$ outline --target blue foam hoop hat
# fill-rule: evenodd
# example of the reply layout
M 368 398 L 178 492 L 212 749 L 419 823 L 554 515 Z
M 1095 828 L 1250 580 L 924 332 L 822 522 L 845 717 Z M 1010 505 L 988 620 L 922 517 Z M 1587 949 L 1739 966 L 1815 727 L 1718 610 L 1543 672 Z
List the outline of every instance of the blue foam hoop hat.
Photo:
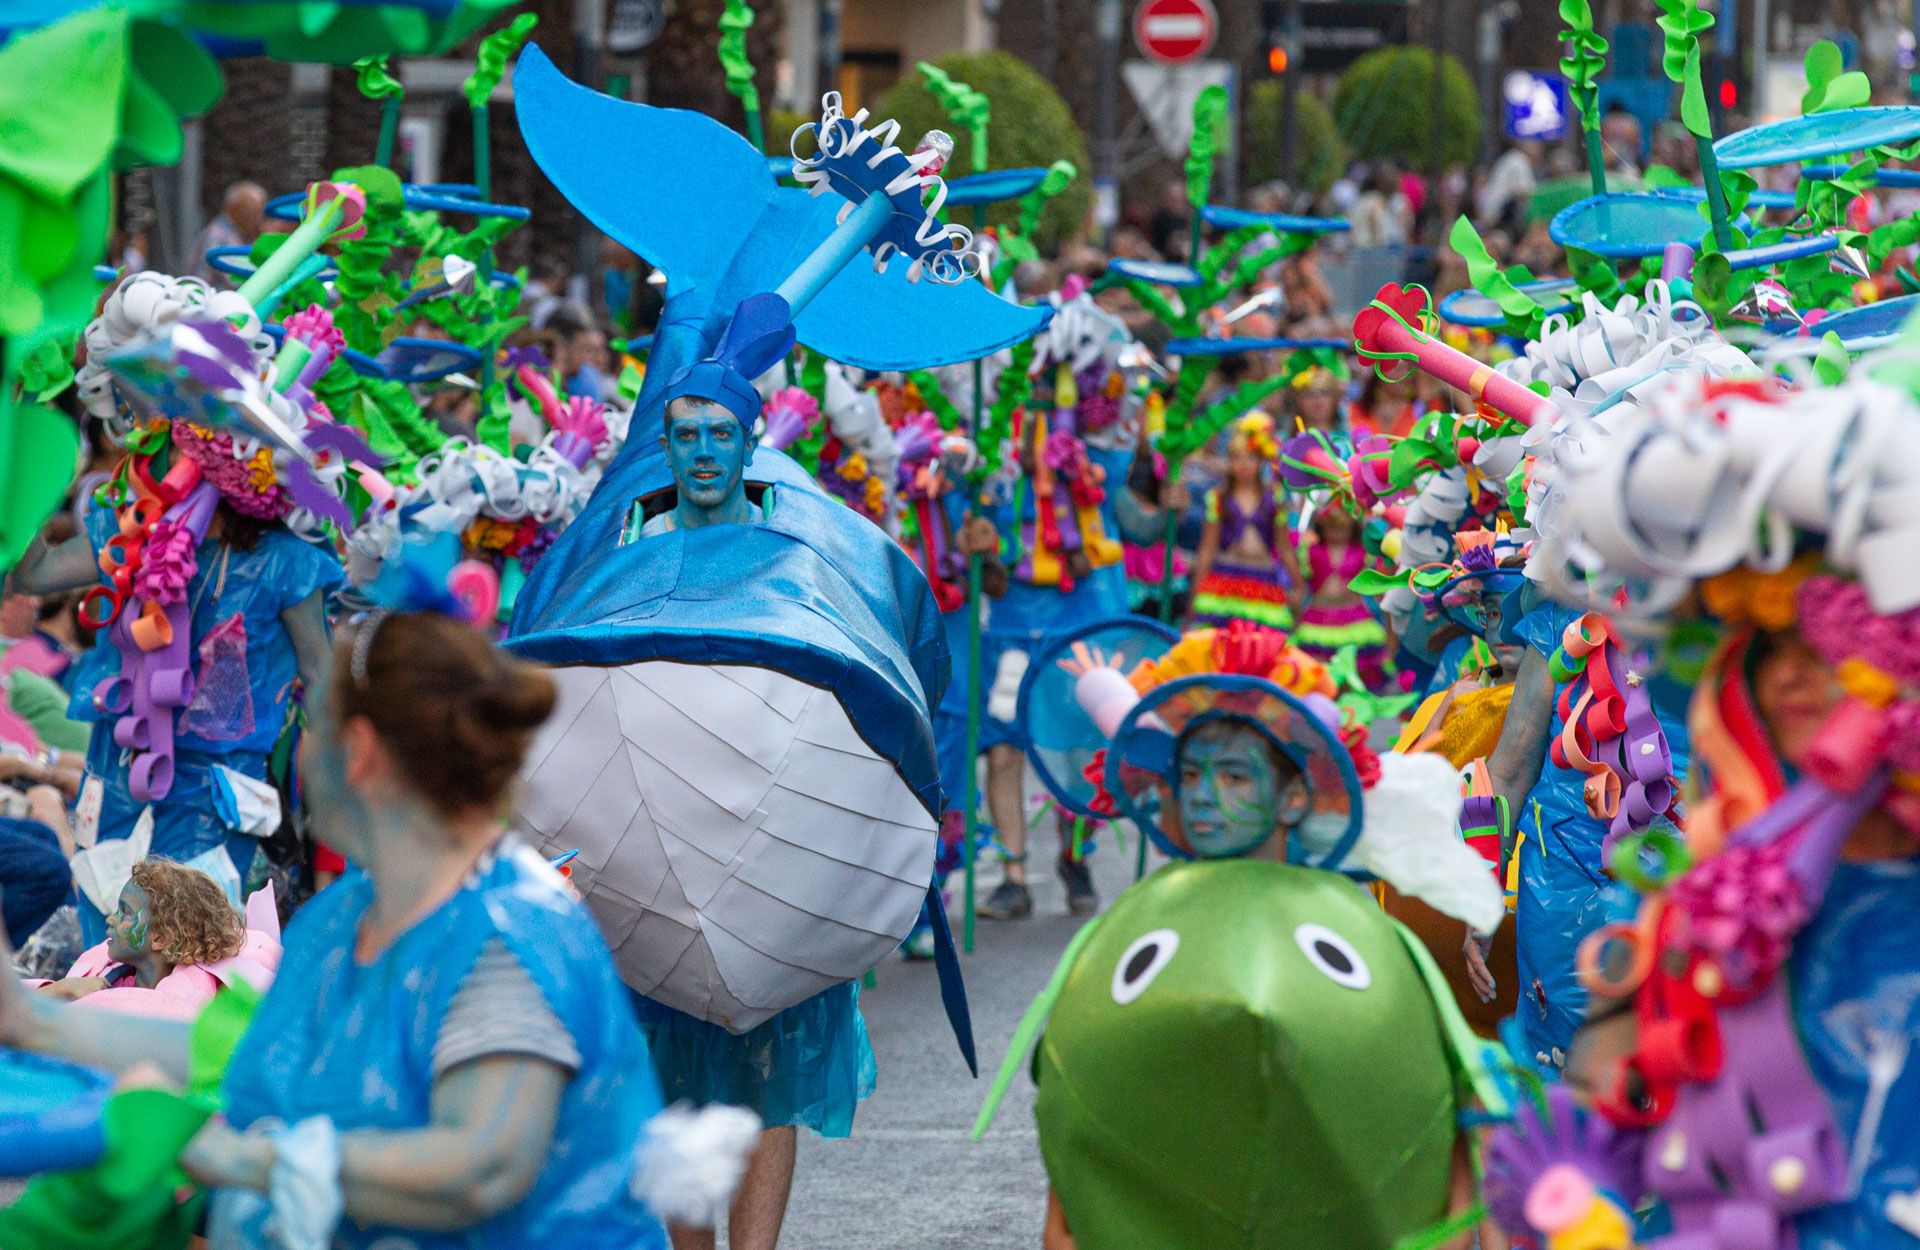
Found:
M 761 397 L 752 382 L 793 349 L 796 339 L 788 301 L 776 293 L 760 293 L 740 303 L 713 355 L 678 371 L 670 381 L 666 399 L 667 406 L 682 398 L 696 398 L 722 405 L 750 431 L 761 412 Z

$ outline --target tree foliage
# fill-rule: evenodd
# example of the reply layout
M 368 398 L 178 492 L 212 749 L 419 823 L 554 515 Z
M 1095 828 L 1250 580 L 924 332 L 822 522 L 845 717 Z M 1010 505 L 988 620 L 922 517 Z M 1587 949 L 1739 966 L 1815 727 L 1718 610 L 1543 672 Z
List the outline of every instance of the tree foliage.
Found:
M 1346 165 L 1346 150 L 1328 106 L 1310 92 L 1298 91 L 1295 100 L 1295 132 L 1296 186 L 1317 195 L 1326 192 Z M 1255 83 L 1247 93 L 1245 180 L 1250 185 L 1283 178 L 1282 82 L 1275 78 Z
M 1356 60 L 1340 77 L 1334 95 L 1334 116 L 1339 131 L 1353 156 L 1359 159 L 1393 158 L 1415 168 L 1424 168 L 1431 159 L 1434 128 L 1433 52 L 1425 47 L 1400 46 L 1377 50 Z M 1441 104 L 1442 160 L 1447 165 L 1469 164 L 1477 152 L 1481 130 L 1478 95 L 1471 77 L 1455 58 L 1441 56 Z

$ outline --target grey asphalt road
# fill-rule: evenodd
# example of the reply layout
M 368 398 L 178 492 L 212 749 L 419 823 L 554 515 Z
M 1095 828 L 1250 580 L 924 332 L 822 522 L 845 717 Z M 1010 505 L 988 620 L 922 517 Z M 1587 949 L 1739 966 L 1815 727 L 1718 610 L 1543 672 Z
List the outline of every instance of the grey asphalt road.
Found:
M 1017 1076 L 986 1138 L 971 1142 L 971 1127 L 1020 1017 L 1046 981 L 1081 919 L 1066 916 L 1064 894 L 1037 842 L 1034 857 L 1035 916 L 1018 922 L 979 922 L 976 951 L 963 959 L 981 1068 L 979 1080 L 969 1079 L 943 1015 L 932 965 L 888 962 L 876 971 L 877 985 L 860 998 L 878 1063 L 878 1087 L 859 1112 L 851 1138 L 835 1141 L 803 1136 L 782 1250 L 1029 1250 L 1039 1247 L 1046 1187 L 1032 1114 L 1033 1086 L 1024 1072 Z M 1091 862 L 1104 901 L 1132 881 L 1132 860 L 1105 837 Z M 983 862 L 980 882 L 989 890 L 999 874 Z M 956 940 L 959 877 L 954 877 Z

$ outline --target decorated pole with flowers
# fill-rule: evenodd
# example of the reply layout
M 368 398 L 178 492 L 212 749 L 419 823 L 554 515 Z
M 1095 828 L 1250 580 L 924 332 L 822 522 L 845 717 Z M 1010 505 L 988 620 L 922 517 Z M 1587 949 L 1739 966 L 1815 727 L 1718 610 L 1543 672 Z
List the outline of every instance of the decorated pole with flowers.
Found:
M 1526 425 L 1547 425 L 1556 411 L 1550 400 L 1434 337 L 1427 326 L 1432 315 L 1427 292 L 1422 287 L 1390 284 L 1382 288 L 1374 300 L 1357 314 L 1352 327 L 1355 351 L 1378 369 L 1392 362 L 1405 362 L 1471 397 L 1476 404 L 1482 404 Z

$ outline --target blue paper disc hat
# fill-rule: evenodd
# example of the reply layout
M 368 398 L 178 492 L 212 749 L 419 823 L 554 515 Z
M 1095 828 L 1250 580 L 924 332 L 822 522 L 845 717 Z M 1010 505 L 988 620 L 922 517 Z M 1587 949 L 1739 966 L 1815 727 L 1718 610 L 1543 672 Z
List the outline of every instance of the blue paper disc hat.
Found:
M 1108 748 L 1108 739 L 1075 698 L 1076 677 L 1059 664 L 1078 646 L 1094 648 L 1124 671 L 1143 660 L 1158 659 L 1180 641 L 1180 631 L 1155 619 L 1132 614 L 1094 620 L 1054 638 L 1037 651 L 1021 682 L 1015 720 L 1036 774 L 1056 801 L 1077 816 L 1098 817 L 1103 814 L 1094 806 L 1099 789 L 1086 771 L 1099 752 Z
M 676 371 L 670 382 L 665 402 L 670 405 L 679 398 L 696 398 L 722 405 L 751 431 L 760 413 L 761 399 L 752 382 L 790 352 L 796 341 L 789 303 L 777 293 L 760 293 L 741 302 L 712 356 Z
M 1504 625 L 1506 605 L 1509 598 L 1524 582 L 1524 575 L 1519 569 L 1497 568 L 1463 573 L 1444 583 L 1433 595 L 1433 602 L 1442 617 L 1479 638 L 1485 635 L 1489 608 L 1499 607 Z
M 1120 813 L 1137 823 L 1166 855 L 1178 859 L 1194 859 L 1179 817 L 1177 746 L 1188 732 L 1214 720 L 1250 723 L 1299 769 L 1307 791 L 1306 811 L 1289 833 L 1288 862 L 1338 870 L 1362 832 L 1363 790 L 1351 756 L 1335 734 L 1340 715 L 1331 702 L 1313 695 L 1304 701 L 1264 678 L 1233 674 L 1201 673 L 1167 682 L 1148 691 L 1121 722 L 1105 760 L 1104 788 L 1113 796 Z

